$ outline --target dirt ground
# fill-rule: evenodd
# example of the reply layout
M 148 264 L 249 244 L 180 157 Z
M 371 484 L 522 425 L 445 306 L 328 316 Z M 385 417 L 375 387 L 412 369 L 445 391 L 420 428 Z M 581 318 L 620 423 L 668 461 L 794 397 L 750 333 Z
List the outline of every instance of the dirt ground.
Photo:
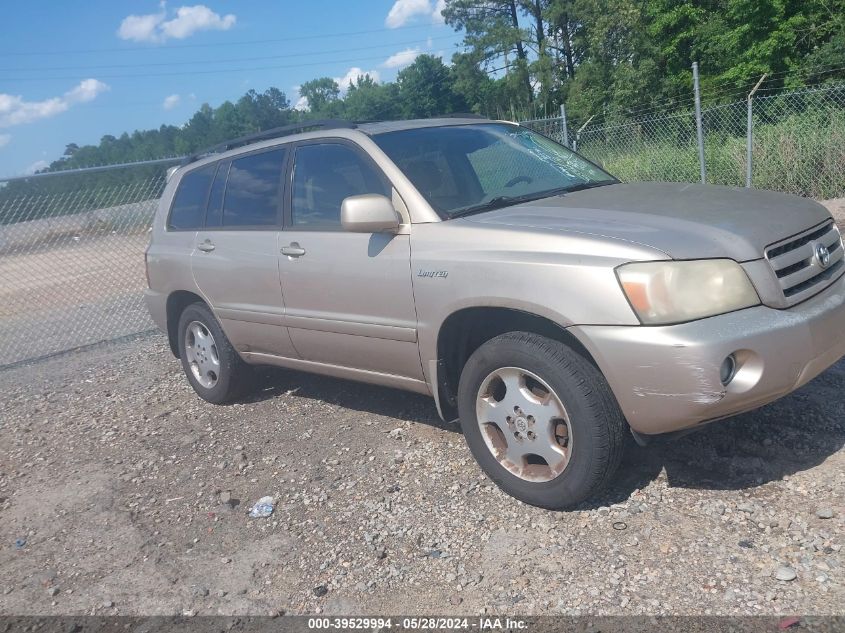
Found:
M 845 363 L 840 363 L 794 394 L 759 411 L 723 421 L 673 443 L 641 448 L 630 445 L 621 471 L 606 494 L 575 512 L 553 513 L 523 505 L 498 491 L 475 466 L 457 427 L 440 422 L 431 399 L 386 389 L 278 370 L 263 371 L 249 400 L 223 408 L 203 403 L 192 393 L 161 335 L 155 334 L 0 371 L 0 614 L 262 614 L 269 613 L 384 614 L 842 614 L 845 601 L 845 397 Z M 274 495 L 278 504 L 271 518 L 249 519 L 245 511 L 262 495 Z

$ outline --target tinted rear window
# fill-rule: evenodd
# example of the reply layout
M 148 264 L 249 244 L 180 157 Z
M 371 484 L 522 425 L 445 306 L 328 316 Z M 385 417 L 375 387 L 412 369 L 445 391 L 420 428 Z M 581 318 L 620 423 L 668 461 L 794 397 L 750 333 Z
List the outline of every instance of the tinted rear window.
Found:
M 281 174 L 285 152 L 284 148 L 250 155 L 232 161 L 229 171 L 223 208 L 223 227 L 251 227 L 277 224 L 279 216 Z
M 186 174 L 181 180 L 173 201 L 168 222 L 168 228 L 179 230 L 199 230 L 203 225 L 209 189 L 216 170 L 216 164 L 212 164 Z

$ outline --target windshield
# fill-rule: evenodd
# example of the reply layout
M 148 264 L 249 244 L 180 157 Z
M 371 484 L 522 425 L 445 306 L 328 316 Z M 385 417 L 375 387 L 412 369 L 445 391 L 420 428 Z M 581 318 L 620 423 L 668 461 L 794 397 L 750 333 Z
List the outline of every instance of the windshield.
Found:
M 612 176 L 562 145 L 526 128 L 504 123 L 475 124 L 411 129 L 374 135 L 373 139 L 407 176 L 442 218 L 449 218 L 479 212 L 575 190 L 618 182 Z

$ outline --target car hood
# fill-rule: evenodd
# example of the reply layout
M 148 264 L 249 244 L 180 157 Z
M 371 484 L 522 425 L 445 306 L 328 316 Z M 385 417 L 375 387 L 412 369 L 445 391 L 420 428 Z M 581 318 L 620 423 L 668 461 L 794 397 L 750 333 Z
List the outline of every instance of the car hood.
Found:
M 713 258 L 728 257 L 741 262 L 761 258 L 766 246 L 831 218 L 826 208 L 811 200 L 775 192 L 710 185 L 674 183 L 621 183 L 543 199 L 466 217 L 475 223 L 587 234 L 624 240 L 658 249 L 675 259 Z

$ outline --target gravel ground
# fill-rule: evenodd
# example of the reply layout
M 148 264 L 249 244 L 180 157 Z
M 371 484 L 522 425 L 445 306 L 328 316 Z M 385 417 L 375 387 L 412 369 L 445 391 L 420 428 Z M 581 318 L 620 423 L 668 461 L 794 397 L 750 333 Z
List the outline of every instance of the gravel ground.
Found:
M 761 410 L 725 421 L 669 444 L 629 448 L 621 471 L 608 493 L 576 512 L 553 513 L 526 506 L 504 495 L 486 479 L 470 457 L 457 427 L 440 422 L 431 399 L 401 392 L 279 370 L 262 371 L 257 396 L 224 408 L 203 403 L 194 395 L 158 333 L 0 371 L 0 614 L 261 614 L 277 612 L 343 614 L 476 614 L 486 612 L 533 614 L 842 614 L 845 601 L 845 562 L 841 549 L 845 532 L 845 363 L 840 363 L 795 394 Z M 249 519 L 245 511 L 262 495 L 274 495 L 278 506 L 270 519 Z

